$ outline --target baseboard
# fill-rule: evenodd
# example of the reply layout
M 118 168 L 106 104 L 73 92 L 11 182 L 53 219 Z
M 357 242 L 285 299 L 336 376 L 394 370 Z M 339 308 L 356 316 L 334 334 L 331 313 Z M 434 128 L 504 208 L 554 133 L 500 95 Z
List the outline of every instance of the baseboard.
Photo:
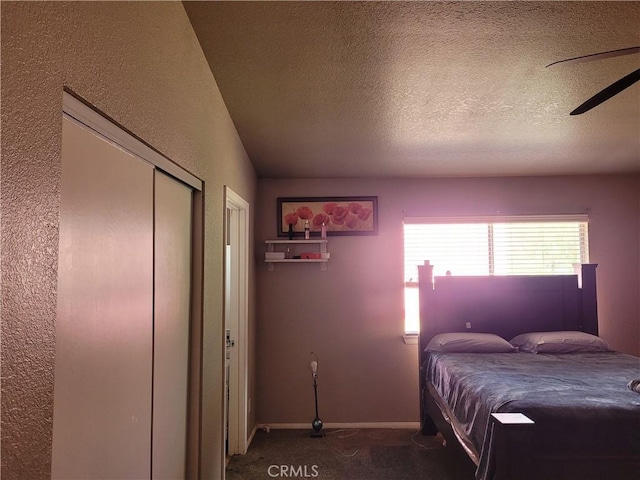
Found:
M 257 423 L 252 430 L 248 438 L 247 443 L 247 449 L 248 449 L 258 429 L 261 428 Z
M 324 429 L 363 429 L 370 428 L 393 429 L 414 429 L 416 430 L 420 428 L 420 422 L 371 422 L 335 423 L 327 422 L 323 426 Z M 311 430 L 311 422 L 307 423 L 281 423 L 259 424 L 255 428 L 268 431 L 271 429 L 307 429 Z

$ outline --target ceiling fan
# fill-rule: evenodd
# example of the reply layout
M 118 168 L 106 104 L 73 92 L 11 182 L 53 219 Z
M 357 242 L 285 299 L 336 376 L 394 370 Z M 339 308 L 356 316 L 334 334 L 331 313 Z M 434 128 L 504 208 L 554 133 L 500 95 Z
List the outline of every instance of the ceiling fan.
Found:
M 578 115 L 588 111 L 624 90 L 640 80 L 640 69 L 637 69 L 594 95 L 571 112 L 570 115 Z M 596 53 L 567 59 L 554 62 L 546 66 L 547 67 L 562 63 L 578 63 L 598 60 L 636 53 L 640 53 L 640 46 L 638 46 Z

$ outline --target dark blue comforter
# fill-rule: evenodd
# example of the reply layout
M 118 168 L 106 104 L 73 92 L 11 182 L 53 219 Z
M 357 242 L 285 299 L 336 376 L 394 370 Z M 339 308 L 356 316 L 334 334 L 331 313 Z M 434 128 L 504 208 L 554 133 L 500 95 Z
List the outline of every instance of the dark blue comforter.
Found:
M 640 358 L 615 352 L 552 354 L 508 353 L 431 353 L 427 364 L 427 378 L 447 403 L 467 436 L 480 454 L 480 462 L 476 477 L 482 480 L 491 478 L 492 460 L 490 433 L 487 429 L 490 412 L 522 412 L 535 421 L 537 431 L 545 436 L 538 447 L 566 455 L 621 454 L 640 457 L 640 395 L 626 387 L 629 381 L 640 376 Z

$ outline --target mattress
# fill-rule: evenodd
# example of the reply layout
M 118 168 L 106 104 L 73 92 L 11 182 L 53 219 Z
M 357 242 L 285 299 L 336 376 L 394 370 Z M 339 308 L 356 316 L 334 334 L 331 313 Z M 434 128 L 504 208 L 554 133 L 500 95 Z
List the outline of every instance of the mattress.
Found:
M 640 358 L 616 352 L 562 354 L 498 353 L 429 353 L 426 368 L 427 381 L 447 406 L 461 435 L 479 452 L 477 479 L 482 480 L 492 478 L 493 456 L 489 415 L 496 412 L 522 412 L 534 421 L 537 441 L 535 446 L 538 456 L 624 456 L 640 460 L 640 395 L 627 387 L 629 381 L 640 376 Z

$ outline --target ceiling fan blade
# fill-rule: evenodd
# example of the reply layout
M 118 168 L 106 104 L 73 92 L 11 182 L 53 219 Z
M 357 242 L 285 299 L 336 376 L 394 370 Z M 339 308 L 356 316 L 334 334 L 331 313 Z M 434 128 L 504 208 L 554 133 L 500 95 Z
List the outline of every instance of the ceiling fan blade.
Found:
M 562 63 L 578 63 L 598 60 L 625 55 L 637 53 L 640 53 L 640 46 L 632 47 L 608 51 L 591 54 L 557 61 L 545 66 L 548 67 Z
M 640 80 L 640 68 L 610 85 L 586 101 L 570 113 L 570 115 L 579 115 L 597 106 Z

